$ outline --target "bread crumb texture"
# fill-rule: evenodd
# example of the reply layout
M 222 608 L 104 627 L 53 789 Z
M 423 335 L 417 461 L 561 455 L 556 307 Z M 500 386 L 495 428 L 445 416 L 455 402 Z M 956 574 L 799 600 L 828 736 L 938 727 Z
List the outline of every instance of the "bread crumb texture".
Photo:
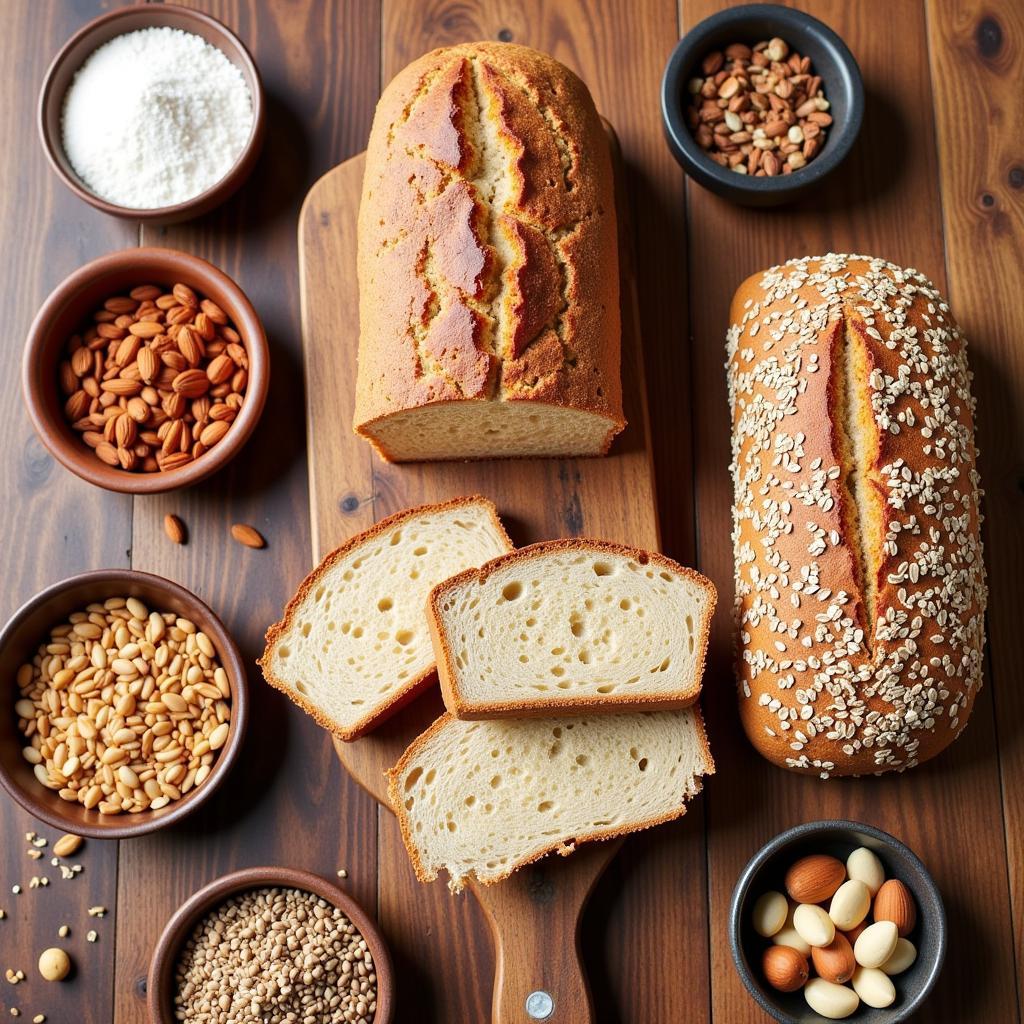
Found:
M 266 679 L 341 739 L 354 739 L 381 720 L 433 679 L 434 659 L 425 613 L 426 599 L 432 587 L 454 573 L 487 561 L 512 548 L 492 502 L 482 498 L 460 498 L 446 503 L 419 507 L 389 517 L 332 552 L 302 583 L 281 620 L 267 631 L 267 645 L 260 663 Z
M 548 712 L 557 708 L 629 710 L 626 704 L 683 708 L 699 696 L 710 617 L 715 603 L 714 586 L 701 575 L 660 555 L 585 538 L 535 544 L 497 559 L 440 585 L 431 593 L 431 610 L 435 624 L 439 673 L 449 710 L 464 718 Z
M 429 882 L 445 869 L 451 889 L 461 889 L 469 875 L 487 885 L 550 852 L 567 855 L 584 841 L 611 838 L 677 818 L 685 813 L 686 801 L 701 790 L 701 777 L 714 771 L 699 711 L 689 710 L 576 717 L 464 722 L 445 714 L 412 743 L 389 776 L 389 793 L 418 877 Z
M 389 459 L 466 458 L 500 455 L 600 454 L 623 425 L 619 373 L 618 259 L 610 148 L 590 95 L 581 80 L 552 58 L 524 47 L 497 43 L 473 43 L 436 50 L 411 64 L 392 81 L 380 99 L 370 137 L 359 220 L 360 346 L 355 426 Z
M 741 714 L 749 738 L 765 756 L 783 766 L 825 777 L 906 769 L 941 752 L 964 728 L 981 684 L 987 594 L 980 536 L 980 495 L 974 439 L 974 408 L 964 339 L 939 291 L 921 274 L 872 257 L 831 254 L 789 262 L 748 279 L 733 300 L 727 343 L 727 376 L 733 423 L 735 598 Z

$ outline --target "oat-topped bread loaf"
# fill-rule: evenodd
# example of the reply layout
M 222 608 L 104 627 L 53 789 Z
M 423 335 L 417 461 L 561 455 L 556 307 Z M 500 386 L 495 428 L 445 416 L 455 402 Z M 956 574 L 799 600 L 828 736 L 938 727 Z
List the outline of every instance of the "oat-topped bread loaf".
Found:
M 389 461 L 529 456 L 600 455 L 622 428 L 618 261 L 610 145 L 585 84 L 553 58 L 522 46 L 482 42 L 437 49 L 409 65 L 384 89 L 370 133 L 358 230 L 360 333 L 355 427 Z
M 387 518 L 330 553 L 300 585 L 281 619 L 267 630 L 265 652 L 259 663 L 268 682 L 288 696 L 322 725 L 343 740 L 356 739 L 405 704 L 435 680 L 435 666 L 425 611 L 427 594 L 434 585 L 454 574 L 512 549 L 492 502 L 475 496 L 407 510 Z
M 922 274 L 872 257 L 834 255 L 796 260 L 749 278 L 735 294 L 728 337 L 728 384 L 733 417 L 734 537 L 741 716 L 751 742 L 778 765 L 824 776 L 876 773 L 910 767 L 937 754 L 963 730 L 981 684 L 986 589 L 979 530 L 979 494 L 969 374 L 963 338 L 942 296 Z
M 389 794 L 418 878 L 427 883 L 446 870 L 451 889 L 459 890 L 470 875 L 486 885 L 551 852 L 568 855 L 580 843 L 620 836 L 682 817 L 688 800 L 701 791 L 702 777 L 715 771 L 698 708 L 685 710 L 578 717 L 466 722 L 445 714 L 411 744 L 389 776 Z
M 683 708 L 695 703 L 700 693 L 709 628 L 716 599 L 715 587 L 704 577 L 662 555 L 599 540 L 575 538 L 531 545 L 467 570 L 433 588 L 428 599 L 428 617 L 442 691 L 448 710 L 463 719 Z

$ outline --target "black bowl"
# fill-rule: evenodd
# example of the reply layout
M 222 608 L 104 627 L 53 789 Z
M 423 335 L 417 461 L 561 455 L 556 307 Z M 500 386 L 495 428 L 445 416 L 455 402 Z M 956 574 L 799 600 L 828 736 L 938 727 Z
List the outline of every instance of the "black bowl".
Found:
M 762 1009 L 781 1024 L 828 1024 L 827 1020 L 809 1008 L 801 991 L 787 994 L 771 989 L 762 978 L 760 960 L 769 942 L 754 931 L 751 920 L 754 901 L 764 892 L 772 890 L 784 892 L 783 878 L 788 867 L 799 858 L 812 853 L 831 854 L 844 862 L 853 850 L 862 846 L 874 851 L 885 867 L 886 879 L 897 878 L 908 887 L 917 905 L 917 924 L 909 937 L 917 949 L 917 959 L 909 969 L 893 979 L 898 997 L 891 1007 L 874 1009 L 862 1004 L 848 1020 L 857 1024 L 894 1024 L 918 1010 L 934 986 L 942 966 L 947 946 L 946 919 L 941 895 L 924 865 L 911 850 L 891 835 L 866 824 L 838 819 L 806 823 L 785 831 L 763 846 L 748 863 L 734 889 L 730 910 L 730 942 L 733 959 L 744 985 Z
M 663 122 L 669 147 L 686 172 L 703 186 L 734 202 L 755 206 L 769 206 L 791 201 L 824 179 L 846 157 L 860 129 L 864 107 L 863 83 L 857 62 L 841 39 L 820 20 L 795 9 L 767 4 L 752 4 L 724 9 L 701 22 L 682 38 L 671 54 L 662 81 L 661 101 Z M 708 53 L 738 42 L 750 44 L 777 36 L 785 40 L 795 51 L 811 58 L 813 72 L 821 76 L 833 123 L 828 129 L 824 147 L 805 167 L 786 175 L 763 177 L 741 175 L 712 161 L 695 141 L 685 115 L 691 98 L 686 85 L 691 78 L 700 75 L 700 64 Z

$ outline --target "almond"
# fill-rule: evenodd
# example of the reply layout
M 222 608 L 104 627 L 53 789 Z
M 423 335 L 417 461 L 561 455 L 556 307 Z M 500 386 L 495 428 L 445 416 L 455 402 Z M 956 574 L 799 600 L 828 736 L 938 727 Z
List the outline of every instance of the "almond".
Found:
M 226 325 L 228 322 L 227 314 L 215 303 L 209 299 L 203 299 L 200 303 L 200 309 L 214 324 L 221 325 Z
M 174 379 L 172 386 L 174 391 L 188 398 L 196 398 L 206 393 L 210 385 L 210 381 L 205 372 L 197 369 L 190 369 L 181 372 Z
M 161 470 L 168 471 L 178 468 L 187 464 L 192 461 L 191 455 L 187 452 L 178 452 L 165 456 L 158 453 L 157 462 Z
M 129 333 L 143 339 L 152 338 L 164 332 L 164 327 L 160 324 L 154 321 L 147 321 L 134 322 L 128 329 Z
M 223 420 L 210 422 L 201 432 L 198 439 L 201 444 L 207 449 L 211 447 L 223 438 L 230 428 L 230 423 Z
M 169 455 L 179 450 L 184 427 L 183 421 L 179 419 L 171 420 L 166 424 L 167 428 L 163 435 L 161 450 L 165 455 Z
M 242 524 L 236 523 L 231 526 L 231 534 L 235 540 L 250 548 L 259 549 L 265 547 L 265 541 L 261 534 L 253 527 L 247 524 Z
M 89 373 L 93 364 L 93 359 L 92 354 L 88 349 L 83 347 L 76 350 L 71 357 L 71 366 L 76 376 L 81 377 Z
M 213 359 L 207 366 L 206 373 L 211 383 L 215 385 L 225 383 L 231 379 L 236 371 L 236 366 L 232 359 L 227 355 L 220 355 Z
M 763 952 L 762 968 L 765 979 L 776 990 L 784 992 L 794 992 L 801 988 L 808 980 L 809 972 L 807 961 L 799 951 L 786 946 L 771 946 Z
M 179 331 L 176 338 L 176 342 L 178 349 L 190 367 L 197 367 L 204 354 L 200 338 L 192 329 L 186 326 Z
M 122 377 L 114 377 L 103 382 L 100 386 L 101 390 L 117 397 L 130 397 L 136 395 L 141 391 L 142 387 L 141 381 L 133 380 Z
M 146 422 L 150 415 L 150 407 L 142 397 L 135 396 L 128 400 L 126 408 L 128 415 L 137 423 L 141 424 Z
M 116 417 L 115 421 L 115 438 L 118 446 L 122 448 L 131 448 L 136 439 L 136 425 L 135 421 L 127 412 Z
M 874 921 L 890 921 L 896 924 L 899 937 L 905 938 L 913 931 L 917 919 L 916 905 L 913 897 L 906 885 L 898 879 L 890 879 L 882 884 L 875 897 L 873 911 Z
M 224 403 L 218 403 L 211 406 L 209 413 L 209 418 L 216 421 L 222 420 L 231 422 L 237 414 L 237 410 L 231 406 Z
M 164 518 L 164 529 L 166 534 L 171 541 L 176 544 L 184 544 L 186 541 L 186 532 L 185 527 L 181 519 L 177 516 L 173 514 L 167 514 Z
M 195 308 L 199 303 L 195 292 L 188 286 L 182 283 L 176 283 L 173 287 L 172 292 L 174 298 L 178 304 Z
M 148 347 L 144 347 L 138 352 L 137 359 L 141 379 L 150 384 L 159 372 L 161 361 L 157 353 L 152 349 Z
M 66 401 L 64 407 L 64 412 L 67 419 L 74 421 L 80 420 L 88 413 L 91 400 L 90 395 L 84 390 L 76 390 Z
M 831 944 L 824 947 L 811 947 L 811 958 L 817 974 L 828 981 L 839 984 L 843 984 L 850 980 L 857 965 L 850 940 L 843 933 L 837 933 Z
M 118 466 L 120 462 L 116 448 L 108 442 L 104 440 L 97 444 L 94 450 L 98 458 L 109 466 Z
M 842 862 L 831 856 L 820 854 L 814 854 L 802 858 L 794 863 L 787 872 L 785 878 L 785 887 L 789 896 L 799 903 L 821 903 L 831 898 L 846 878 L 846 869 Z

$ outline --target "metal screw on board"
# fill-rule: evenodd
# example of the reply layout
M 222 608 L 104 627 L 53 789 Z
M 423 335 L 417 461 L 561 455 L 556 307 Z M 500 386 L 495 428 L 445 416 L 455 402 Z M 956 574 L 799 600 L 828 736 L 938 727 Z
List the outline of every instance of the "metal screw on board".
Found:
M 546 1020 L 552 1015 L 554 1008 L 554 1001 L 550 994 L 542 990 L 537 990 L 528 995 L 525 1006 L 527 1014 L 531 1020 Z

